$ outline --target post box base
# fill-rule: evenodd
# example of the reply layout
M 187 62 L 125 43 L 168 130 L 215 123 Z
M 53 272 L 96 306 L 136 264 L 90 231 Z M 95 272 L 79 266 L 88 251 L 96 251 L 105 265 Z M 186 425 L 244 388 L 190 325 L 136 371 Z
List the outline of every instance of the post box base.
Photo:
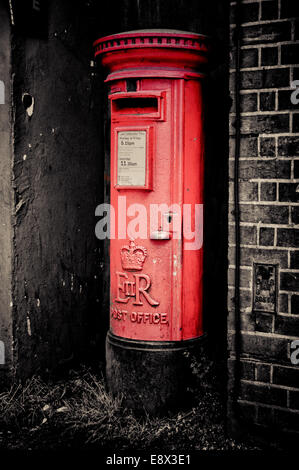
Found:
M 180 408 L 184 408 L 189 404 L 188 389 L 192 381 L 191 359 L 193 355 L 204 343 L 205 335 L 194 339 L 179 342 L 141 341 L 122 338 L 108 332 L 106 343 L 106 375 L 108 388 L 113 396 L 123 396 L 123 405 L 132 409 L 139 414 L 148 413 L 152 415 L 159 415 L 168 414 Z

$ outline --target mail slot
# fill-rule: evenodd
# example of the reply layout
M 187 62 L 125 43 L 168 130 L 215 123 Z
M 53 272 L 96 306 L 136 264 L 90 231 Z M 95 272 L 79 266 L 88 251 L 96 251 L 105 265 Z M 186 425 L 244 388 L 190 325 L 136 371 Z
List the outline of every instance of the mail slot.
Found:
M 177 382 L 179 366 L 183 368 L 181 357 L 182 352 L 198 343 L 203 336 L 202 292 L 203 266 L 203 215 L 204 154 L 202 81 L 207 61 L 208 43 L 204 36 L 187 32 L 167 30 L 147 30 L 116 34 L 95 41 L 95 55 L 100 59 L 105 71 L 110 107 L 111 170 L 110 201 L 115 216 L 113 221 L 115 236 L 110 241 L 110 330 L 107 337 L 107 375 L 111 391 L 124 390 L 135 407 L 140 405 L 149 411 L 160 409 L 182 388 Z M 157 376 L 155 405 L 149 397 L 148 384 L 140 390 L 140 376 L 144 383 L 154 383 L 153 376 Z M 168 371 L 164 376 L 165 386 L 161 385 L 161 370 Z M 145 371 L 141 364 L 148 364 Z M 159 367 L 156 360 L 161 357 Z
M 112 106 L 113 120 L 117 119 L 116 114 L 119 118 L 120 115 L 130 116 L 131 117 L 139 115 L 139 117 L 144 116 L 158 116 L 159 110 L 159 106 L 160 102 L 157 97 L 145 96 L 147 97 L 141 96 L 137 97 L 135 96 L 131 96 L 128 94 L 127 96 L 119 97 L 115 97 L 111 96 Z

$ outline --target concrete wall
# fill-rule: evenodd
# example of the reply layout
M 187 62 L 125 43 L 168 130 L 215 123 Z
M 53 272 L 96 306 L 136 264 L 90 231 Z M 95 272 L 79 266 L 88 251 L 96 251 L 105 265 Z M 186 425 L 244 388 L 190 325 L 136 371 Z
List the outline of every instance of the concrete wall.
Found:
M 236 121 L 236 101 L 231 110 L 230 120 L 231 128 L 230 158 L 229 287 L 228 303 L 229 313 L 229 421 L 233 429 L 241 428 L 244 433 L 277 438 L 282 430 L 286 440 L 294 436 L 298 440 L 299 424 L 299 366 L 291 360 L 292 342 L 299 339 L 299 320 L 298 311 L 299 288 L 298 243 L 299 226 L 298 211 L 299 105 L 291 102 L 291 81 L 299 77 L 298 3 L 287 0 L 269 1 L 244 1 L 240 12 L 241 36 L 239 87 L 240 109 L 240 127 Z M 232 43 L 231 54 L 231 96 L 235 98 L 236 62 L 236 47 Z M 234 178 L 236 135 L 237 127 L 241 130 L 238 175 Z M 235 222 L 240 225 L 240 261 L 236 260 Z M 236 30 L 236 3 L 231 4 L 231 31 L 233 35 Z M 236 180 L 239 188 L 239 208 L 234 204 L 234 184 Z M 239 288 L 235 284 L 236 263 L 240 267 Z M 236 308 L 238 292 L 240 297 L 240 306 Z M 239 209 L 239 218 L 235 220 Z
M 1 93 L 0 110 L 0 212 L 1 216 L 0 227 L 0 385 L 6 382 L 12 370 L 12 321 L 11 312 L 12 308 L 11 275 L 12 245 L 12 232 L 11 221 L 12 199 L 11 189 L 12 183 L 11 161 L 12 159 L 12 137 L 11 114 L 11 50 L 10 21 L 8 11 L 1 2 L 0 5 L 0 22 L 1 26 L 0 43 L 0 79 L 4 85 L 4 104 Z

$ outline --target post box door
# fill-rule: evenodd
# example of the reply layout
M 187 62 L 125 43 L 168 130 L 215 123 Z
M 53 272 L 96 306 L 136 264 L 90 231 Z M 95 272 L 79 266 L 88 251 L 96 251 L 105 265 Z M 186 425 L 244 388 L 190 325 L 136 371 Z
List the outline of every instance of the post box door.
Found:
M 172 295 L 176 290 L 175 285 L 180 267 L 181 241 L 173 239 L 173 219 L 181 216 L 178 211 L 174 211 L 172 206 L 175 196 L 174 173 L 177 134 L 173 126 L 172 99 L 174 84 L 169 80 L 149 80 L 142 81 L 143 89 L 133 93 L 111 95 L 111 179 L 111 204 L 117 209 L 116 224 L 116 238 L 111 241 L 111 328 L 113 333 L 122 337 L 147 340 L 176 340 L 178 336 L 176 312 L 179 308 Z M 124 212 L 126 217 L 122 219 Z

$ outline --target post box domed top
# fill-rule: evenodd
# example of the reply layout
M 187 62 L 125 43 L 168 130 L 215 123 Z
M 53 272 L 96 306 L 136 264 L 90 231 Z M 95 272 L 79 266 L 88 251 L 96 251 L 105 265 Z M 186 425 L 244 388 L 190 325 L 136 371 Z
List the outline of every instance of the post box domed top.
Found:
M 94 42 L 95 52 L 95 56 L 101 59 L 102 65 L 111 72 L 125 68 L 153 66 L 187 68 L 193 69 L 207 62 L 207 54 L 209 46 L 209 41 L 207 37 L 203 35 L 195 33 L 177 30 L 165 29 L 146 29 L 119 33 L 100 38 Z
M 95 55 L 101 54 L 119 49 L 142 48 L 156 47 L 159 48 L 177 48 L 194 49 L 203 51 L 207 51 L 207 37 L 203 35 L 195 33 L 177 30 L 167 29 L 145 29 L 143 30 L 137 30 L 119 33 L 101 38 L 94 42 L 95 50 Z

